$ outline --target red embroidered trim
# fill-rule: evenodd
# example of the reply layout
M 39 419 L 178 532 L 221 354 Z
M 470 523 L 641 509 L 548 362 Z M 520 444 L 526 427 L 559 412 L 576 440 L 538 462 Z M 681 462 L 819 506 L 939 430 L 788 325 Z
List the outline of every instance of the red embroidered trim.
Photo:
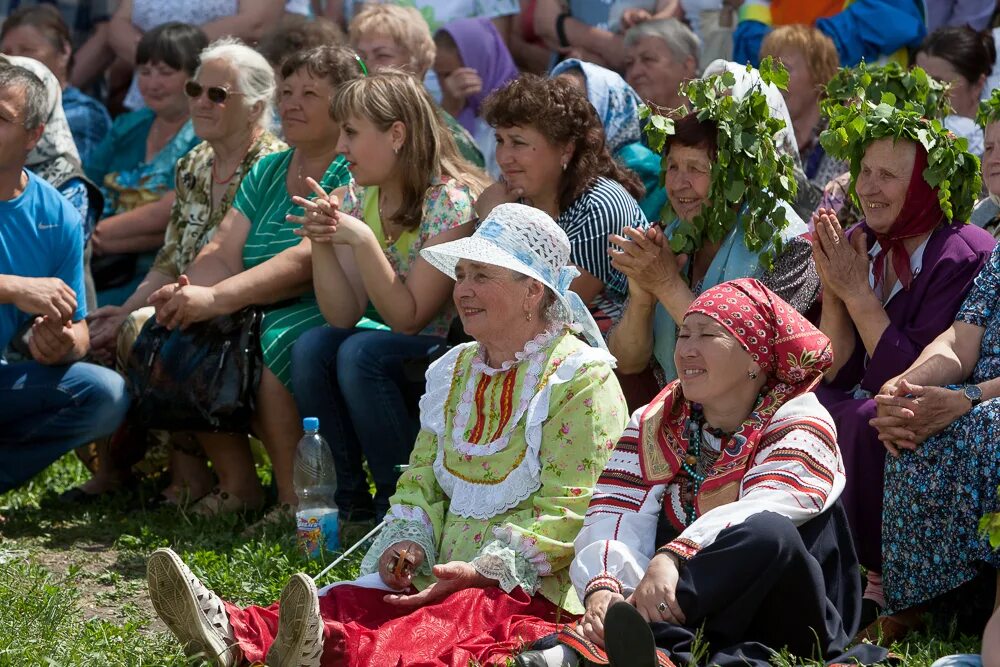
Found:
M 502 390 L 500 400 L 500 413 L 498 419 L 498 424 L 490 442 L 497 440 L 502 434 L 513 412 L 513 399 L 516 382 L 517 369 L 514 369 L 507 373 L 502 384 Z
M 701 546 L 693 541 L 686 538 L 677 538 L 660 549 L 669 551 L 675 554 L 682 559 L 686 561 L 695 556 L 701 550 Z
M 489 375 L 484 374 L 480 380 L 477 387 L 474 400 L 474 404 L 477 418 L 476 424 L 469 438 L 470 443 L 480 444 L 481 439 L 485 428 L 485 423 L 487 419 L 484 402 L 484 397 L 491 379 Z

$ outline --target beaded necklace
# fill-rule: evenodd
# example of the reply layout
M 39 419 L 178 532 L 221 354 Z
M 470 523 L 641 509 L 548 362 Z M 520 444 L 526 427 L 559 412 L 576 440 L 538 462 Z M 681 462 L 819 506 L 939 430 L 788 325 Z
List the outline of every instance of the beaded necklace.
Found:
M 689 436 L 689 445 L 681 464 L 683 470 L 689 478 L 690 482 L 688 497 L 684 503 L 685 519 L 685 525 L 689 526 L 696 520 L 696 512 L 695 503 L 701 487 L 706 478 L 702 463 L 703 430 L 705 426 L 705 419 L 700 405 L 694 403 L 687 425 Z M 725 439 L 733 434 L 709 426 L 708 430 L 715 437 L 720 439 L 720 452 Z M 757 396 L 751 416 L 756 412 L 764 398 L 766 391 L 766 385 Z

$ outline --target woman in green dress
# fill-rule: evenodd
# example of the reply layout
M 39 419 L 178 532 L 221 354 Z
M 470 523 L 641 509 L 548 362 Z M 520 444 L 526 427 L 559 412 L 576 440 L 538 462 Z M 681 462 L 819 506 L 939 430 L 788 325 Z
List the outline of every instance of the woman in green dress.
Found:
M 230 209 L 213 238 L 176 282 L 161 288 L 149 300 L 157 309 L 157 320 L 169 328 L 184 327 L 253 305 L 265 307 L 261 343 L 265 368 L 260 381 L 253 426 L 271 458 L 278 495 L 278 515 L 290 514 L 297 501 L 292 484 L 292 467 L 296 446 L 301 436 L 301 422 L 289 388 L 291 346 L 302 332 L 324 323 L 312 290 L 311 243 L 295 235 L 293 226 L 285 224 L 285 216 L 303 212 L 291 198 L 315 196 L 307 182 L 311 178 L 328 191 L 348 184 L 351 178 L 346 162 L 336 151 L 340 128 L 330 115 L 329 104 L 337 88 L 363 75 L 355 53 L 343 47 L 319 47 L 290 57 L 282 66 L 278 99 L 285 140 L 294 148 L 262 157 L 244 179 Z M 205 447 L 219 477 L 219 506 L 238 508 L 261 492 L 249 448 L 215 443 Z

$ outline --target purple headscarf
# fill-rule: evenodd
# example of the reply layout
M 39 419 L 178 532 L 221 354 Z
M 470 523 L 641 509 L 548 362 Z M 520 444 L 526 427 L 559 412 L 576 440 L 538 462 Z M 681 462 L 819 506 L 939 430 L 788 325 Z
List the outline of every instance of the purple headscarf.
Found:
M 440 31 L 447 32 L 455 42 L 459 55 L 465 66 L 476 70 L 483 82 L 482 90 L 477 94 L 468 97 L 465 106 L 456 117 L 460 124 L 471 132 L 475 132 L 475 120 L 478 116 L 481 104 L 490 93 L 518 77 L 519 71 L 505 43 L 491 21 L 485 18 L 469 18 L 452 21 L 441 27 Z

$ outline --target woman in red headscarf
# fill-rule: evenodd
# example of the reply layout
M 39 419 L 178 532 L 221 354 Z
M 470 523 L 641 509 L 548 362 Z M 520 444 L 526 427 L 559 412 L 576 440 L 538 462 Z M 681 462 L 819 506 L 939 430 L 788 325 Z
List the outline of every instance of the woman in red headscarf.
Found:
M 820 328 L 832 339 L 835 361 L 817 395 L 836 423 L 847 479 L 843 497 L 860 563 L 869 571 L 863 613 L 865 625 L 874 620 L 884 605 L 881 583 L 882 560 L 881 537 L 885 449 L 869 421 L 877 415 L 873 397 L 886 381 L 902 373 L 915 361 L 922 349 L 950 326 L 962 301 L 996 243 L 989 234 L 963 220 L 948 220 L 939 205 L 937 190 L 926 183 L 924 172 L 928 164 L 927 151 L 913 140 L 886 138 L 871 141 L 866 147 L 854 185 L 866 219 L 846 235 L 833 212 L 822 209 L 814 217 L 814 258 L 822 285 L 822 312 Z
M 678 376 L 650 404 L 636 411 L 601 475 L 575 547 L 571 578 L 587 610 L 582 619 L 560 631 L 560 646 L 520 656 L 521 665 L 576 664 L 581 656 L 595 663 L 635 667 L 679 664 L 768 665 L 774 650 L 786 648 L 797 656 L 831 659 L 843 652 L 856 630 L 860 615 L 860 581 L 844 512 L 838 501 L 846 480 L 832 420 L 811 391 L 833 360 L 829 339 L 756 279 L 737 279 L 705 291 L 689 307 L 682 322 L 674 355 Z M 872 646 L 853 654 L 864 662 L 881 656 Z M 693 655 L 706 642 L 708 655 Z

